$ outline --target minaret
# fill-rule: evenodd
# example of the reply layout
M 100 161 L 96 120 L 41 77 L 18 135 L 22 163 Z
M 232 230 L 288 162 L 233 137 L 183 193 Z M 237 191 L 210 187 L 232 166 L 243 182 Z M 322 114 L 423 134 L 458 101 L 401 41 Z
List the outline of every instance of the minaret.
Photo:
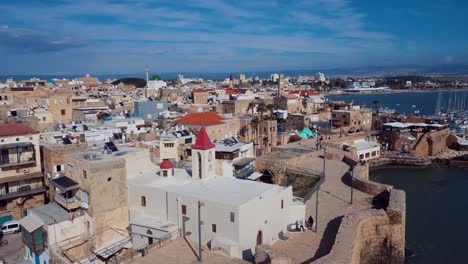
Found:
M 145 96 L 146 100 L 148 98 L 147 94 L 147 90 L 149 81 L 149 70 L 147 65 L 146 67 L 146 78 L 147 84 L 145 88 Z
M 206 131 L 205 127 L 202 127 L 195 143 L 192 147 L 192 179 L 198 179 L 203 180 L 213 178 L 215 175 L 215 145 L 211 141 Z

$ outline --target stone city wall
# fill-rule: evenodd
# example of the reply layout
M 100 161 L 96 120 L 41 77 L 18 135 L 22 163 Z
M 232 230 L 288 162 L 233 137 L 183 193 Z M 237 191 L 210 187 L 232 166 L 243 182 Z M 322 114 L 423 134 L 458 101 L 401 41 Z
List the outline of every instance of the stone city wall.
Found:
M 330 253 L 324 257 L 312 262 L 314 264 L 327 264 L 332 263 L 341 264 L 371 264 L 375 263 L 386 264 L 404 264 L 406 210 L 405 199 L 405 195 L 404 191 L 394 190 L 390 193 L 389 204 L 386 210 L 380 209 L 381 210 L 371 209 L 357 211 L 345 216 L 341 224 L 333 247 Z
M 376 263 L 389 264 L 391 263 L 404 264 L 405 240 L 406 208 L 406 195 L 404 191 L 395 189 L 391 186 L 373 182 L 368 179 L 369 175 L 369 164 L 362 165 L 358 163 L 353 170 L 353 184 L 354 188 L 372 195 L 384 201 L 384 209 L 370 209 L 353 212 L 345 216 L 341 224 L 336 237 L 334 246 L 329 254 L 313 262 L 315 264 L 343 263 L 360 264 L 371 264 Z
M 384 157 L 382 157 L 378 159 L 371 160 L 369 161 L 370 169 L 376 168 L 380 166 L 390 165 L 411 166 L 428 166 L 431 164 L 431 160 L 428 158 L 417 158 L 406 156 L 405 157 L 401 156 L 393 156 L 387 155 Z

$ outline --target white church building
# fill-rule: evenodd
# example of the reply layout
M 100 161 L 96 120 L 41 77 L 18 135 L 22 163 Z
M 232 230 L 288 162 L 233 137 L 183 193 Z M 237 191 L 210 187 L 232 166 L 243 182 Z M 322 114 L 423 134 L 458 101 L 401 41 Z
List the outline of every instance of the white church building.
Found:
M 192 241 L 198 241 L 199 231 L 199 217 L 201 224 L 201 239 L 203 244 L 207 245 L 213 251 L 220 251 L 224 254 L 234 257 L 242 258 L 254 253 L 256 244 L 271 244 L 278 240 L 289 225 L 299 220 L 304 220 L 305 214 L 305 204 L 293 198 L 292 188 L 216 175 L 215 146 L 208 137 L 206 130 L 202 128 L 196 142 L 192 147 L 192 173 L 182 169 L 175 169 L 169 160 L 164 160 L 159 167 L 136 175 L 128 175 L 128 202 L 130 213 L 130 227 L 133 238 L 133 245 L 135 249 L 142 248 L 157 241 L 179 233 Z

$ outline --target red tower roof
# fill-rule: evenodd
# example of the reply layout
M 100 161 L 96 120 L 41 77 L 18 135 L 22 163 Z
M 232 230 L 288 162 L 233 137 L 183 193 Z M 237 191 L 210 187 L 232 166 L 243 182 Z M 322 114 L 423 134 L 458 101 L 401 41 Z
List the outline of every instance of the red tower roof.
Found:
M 199 134 L 195 144 L 192 147 L 192 149 L 202 150 L 206 150 L 214 148 L 215 146 L 211 141 L 204 127 L 202 127 Z
M 173 169 L 174 167 L 172 163 L 169 159 L 164 159 L 162 163 L 160 165 L 160 169 L 165 170 Z

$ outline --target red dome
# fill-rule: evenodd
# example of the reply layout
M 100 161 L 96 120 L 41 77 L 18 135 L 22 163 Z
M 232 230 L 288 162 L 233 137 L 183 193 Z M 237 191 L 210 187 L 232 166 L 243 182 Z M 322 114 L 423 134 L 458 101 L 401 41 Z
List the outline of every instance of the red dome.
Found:
M 162 163 L 160 165 L 160 169 L 165 170 L 173 169 L 174 167 L 172 163 L 169 159 L 164 159 Z

